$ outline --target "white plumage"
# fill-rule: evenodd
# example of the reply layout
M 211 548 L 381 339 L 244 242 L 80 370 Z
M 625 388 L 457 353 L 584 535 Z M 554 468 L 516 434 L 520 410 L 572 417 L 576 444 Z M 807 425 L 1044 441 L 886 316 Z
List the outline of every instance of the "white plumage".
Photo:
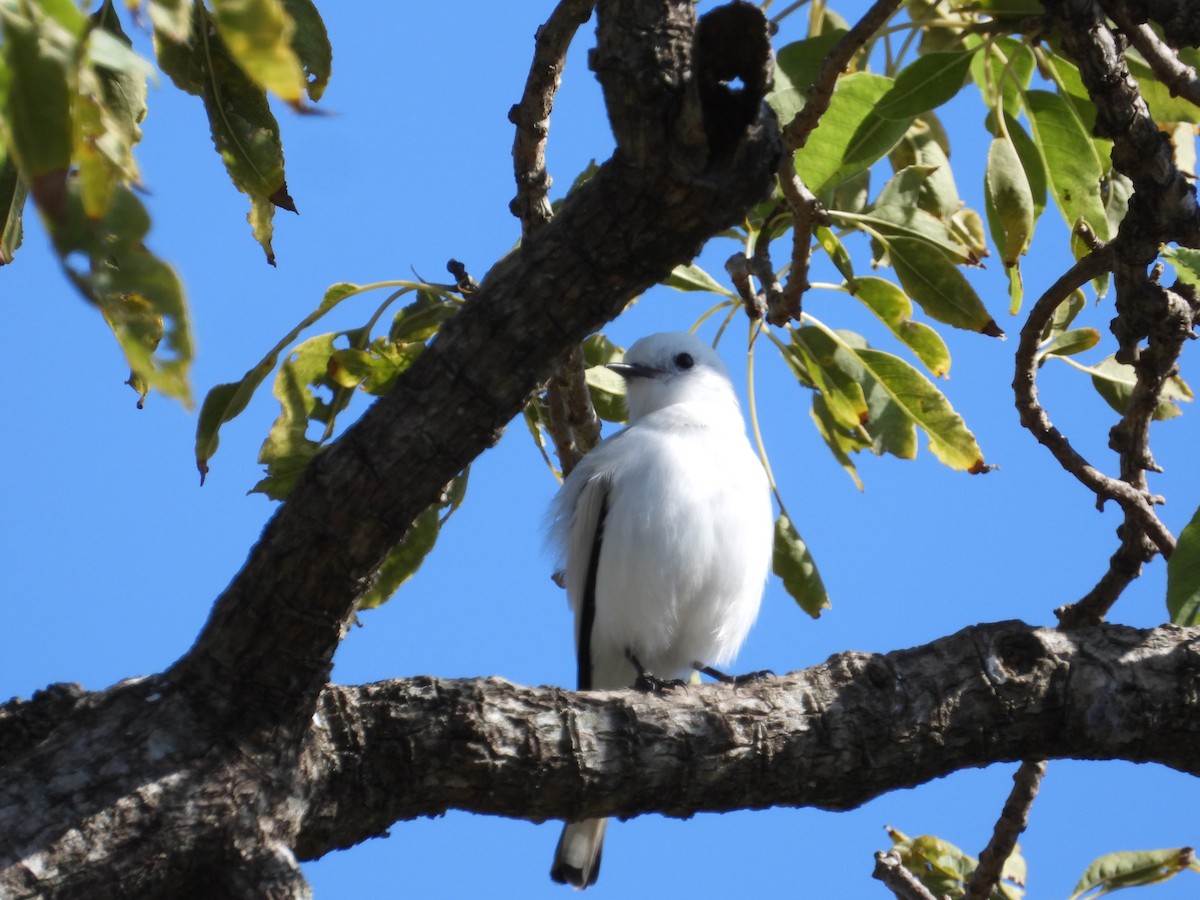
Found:
M 762 466 L 745 436 L 742 415 L 724 364 L 713 350 L 691 334 L 663 333 L 642 338 L 630 348 L 623 363 L 610 366 L 626 378 L 630 426 L 596 446 L 569 475 L 552 507 L 552 532 L 575 620 L 580 689 L 612 689 L 634 685 L 640 667 L 660 679 L 685 678 L 695 667 L 722 667 L 733 660 L 757 615 L 771 554 L 772 520 L 768 486 Z M 605 820 L 594 819 L 566 825 L 556 853 L 552 878 L 582 888 L 596 881 Z

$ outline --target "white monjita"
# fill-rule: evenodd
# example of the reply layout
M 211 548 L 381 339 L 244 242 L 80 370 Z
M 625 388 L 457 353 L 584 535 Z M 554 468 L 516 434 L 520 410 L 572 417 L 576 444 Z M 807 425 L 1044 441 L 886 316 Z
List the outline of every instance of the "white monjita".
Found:
M 609 365 L 626 379 L 630 426 L 596 446 L 568 476 L 552 507 L 552 532 L 575 620 L 580 689 L 611 689 L 632 686 L 641 670 L 660 679 L 682 678 L 701 666 L 723 667 L 733 660 L 757 615 L 771 556 L 773 522 L 768 485 L 761 463 L 747 440 L 738 401 L 722 361 L 712 349 L 689 333 L 662 333 L 640 339 L 628 350 L 623 363 Z M 581 889 L 596 881 L 606 819 L 593 819 L 565 825 L 550 876 Z

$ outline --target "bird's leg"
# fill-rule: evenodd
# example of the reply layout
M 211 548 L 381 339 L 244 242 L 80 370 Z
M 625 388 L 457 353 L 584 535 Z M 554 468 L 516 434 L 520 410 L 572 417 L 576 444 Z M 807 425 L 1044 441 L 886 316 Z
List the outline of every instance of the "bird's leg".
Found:
M 738 675 L 729 675 L 718 670 L 713 667 L 693 662 L 693 668 L 721 683 L 728 684 L 743 684 L 775 677 L 775 672 L 766 669 L 754 671 Z
M 656 676 L 645 669 L 631 650 L 627 649 L 626 656 L 636 669 L 638 674 L 633 686 L 636 690 L 658 694 L 681 687 L 686 687 L 686 682 L 680 679 L 663 679 Z

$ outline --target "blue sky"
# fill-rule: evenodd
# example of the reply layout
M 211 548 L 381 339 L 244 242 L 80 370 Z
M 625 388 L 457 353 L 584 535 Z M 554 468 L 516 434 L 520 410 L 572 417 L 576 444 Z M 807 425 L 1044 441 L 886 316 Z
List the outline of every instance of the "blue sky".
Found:
M 154 223 L 150 245 L 178 268 L 188 291 L 197 339 L 196 392 L 240 376 L 336 282 L 444 276 L 445 260 L 460 258 L 477 278 L 517 240 L 507 110 L 521 93 L 536 29 L 551 5 L 323 4 L 336 58 L 322 116 L 298 117 L 281 108 L 290 189 L 301 214 L 276 216 L 277 270 L 267 266 L 244 221 L 247 207 L 213 153 L 200 103 L 166 85 L 152 91 L 140 159 Z M 200 489 L 192 457 L 195 415 L 157 396 L 137 411 L 122 360 L 102 321 L 63 281 L 32 216 L 17 262 L 0 273 L 0 296 L 8 338 L 8 438 L 0 447 L 0 483 L 6 510 L 0 547 L 7 649 L 0 659 L 0 696 L 25 696 L 54 681 L 78 681 L 90 689 L 163 669 L 184 652 L 275 507 L 248 490 L 261 475 L 255 455 L 277 410 L 267 390 L 225 431 L 206 486 Z M 757 375 L 764 434 L 783 497 L 816 556 L 835 605 L 818 621 L 810 620 L 774 581 L 736 668 L 790 671 L 845 650 L 885 651 L 921 644 L 976 622 L 1016 618 L 1049 626 L 1054 607 L 1085 594 L 1106 566 L 1119 516 L 1103 512 L 1017 424 L 1009 387 L 1014 344 L 942 330 L 955 357 L 946 392 L 999 470 L 981 478 L 950 472 L 923 448 L 916 462 L 860 457 L 861 494 L 824 448 L 808 418 L 808 397 L 764 344 Z M 384 608 L 364 614 L 337 654 L 334 678 L 346 683 L 428 674 L 450 677 L 497 675 L 526 684 L 572 683 L 571 622 L 562 593 L 551 583 L 541 527 L 555 485 L 519 421 L 473 468 L 467 499 L 421 572 Z M 883 825 L 944 838 L 978 854 L 1008 793 L 1013 765 L 966 772 L 841 813 L 785 809 L 669 820 L 652 815 L 611 827 L 597 897 L 753 895 L 848 897 L 886 896 L 870 876 L 873 852 L 888 845 Z M 394 825 L 392 835 L 306 866 L 318 897 L 565 897 L 545 876 L 559 827 L 457 813 Z M 1105 851 L 1195 845 L 1196 781 L 1159 767 L 1067 762 L 1052 764 L 1022 843 L 1030 865 L 1030 897 L 1065 897 L 1091 859 Z M 604 160 L 612 146 L 596 83 L 584 65 L 591 27 L 580 33 L 553 117 L 548 158 L 558 196 L 590 159 Z M 1049 413 L 1094 464 L 1113 469 L 1106 442 L 1113 416 L 1084 379 L 1064 366 L 1047 365 L 1040 381 Z M 1154 451 L 1165 471 L 1152 485 L 1169 499 L 1162 516 L 1177 534 L 1200 500 L 1193 477 L 1196 410 L 1155 427 Z M 948 113 L 959 189 L 971 206 L 982 209 L 983 113 L 967 88 Z M 710 301 L 658 288 L 607 331 L 622 345 L 650 331 L 687 328 Z M 1041 222 L 1025 277 L 1031 298 L 1060 274 L 1069 257 L 1061 218 L 1051 209 Z M 1144 627 L 1164 620 L 1162 561 L 1119 603 L 1112 619 Z M 844 294 L 813 292 L 805 307 L 828 324 L 878 333 Z M 1016 335 L 998 262 L 971 278 L 1003 328 Z M 722 352 L 743 388 L 745 328 L 739 321 L 724 338 Z M 1159 900 L 1196 896 L 1200 882 L 1190 873 L 1142 895 Z M 329 328 L 359 324 L 378 300 L 366 297 Z M 1112 308 L 1089 307 L 1081 323 L 1104 329 Z M 734 248 L 726 243 L 703 258 L 712 272 Z M 798 21 L 785 25 L 777 45 L 801 37 Z

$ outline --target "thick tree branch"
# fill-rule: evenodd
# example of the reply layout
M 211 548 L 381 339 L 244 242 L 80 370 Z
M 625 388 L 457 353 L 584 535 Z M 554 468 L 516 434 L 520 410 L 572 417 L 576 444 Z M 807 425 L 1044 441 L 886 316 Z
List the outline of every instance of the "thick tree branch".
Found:
M 603 815 L 629 816 L 655 811 L 671 816 L 780 805 L 846 810 L 891 790 L 916 785 L 960 769 L 1027 757 L 1150 760 L 1200 775 L 1200 695 L 1178 686 L 1192 683 L 1200 670 L 1200 631 L 1168 626 L 1148 631 L 1112 626 L 1064 632 L 1011 622 L 974 627 L 922 647 L 885 654 L 844 653 L 802 672 L 745 686 L 695 686 L 661 696 L 630 691 L 576 693 L 557 688 L 524 688 L 498 679 L 455 681 L 424 678 L 326 690 L 304 767 L 315 774 L 296 852 L 306 859 L 380 833 L 396 821 L 459 809 L 535 820 Z
M 377 401 L 345 435 L 314 460 L 218 603 L 199 640 L 173 673 L 179 683 L 196 685 L 197 699 L 252 722 L 284 717 L 294 725 L 306 721 L 346 622 L 381 561 L 448 480 L 495 440 L 566 349 L 622 310 L 627 301 L 691 258 L 710 235 L 737 221 L 747 207 L 768 194 L 779 150 L 777 129 L 759 94 L 751 112 L 746 103 L 731 115 L 697 83 L 727 77 L 728 60 L 714 56 L 715 76 L 693 58 L 693 6 L 683 0 L 611 0 L 598 5 L 598 45 L 592 61 L 606 92 L 618 148 L 614 157 L 566 202 L 558 215 L 491 270 L 477 291 L 387 396 Z M 765 90 L 771 63 L 765 18 L 742 3 L 740 17 L 725 34 L 729 47 L 741 47 L 746 95 Z

